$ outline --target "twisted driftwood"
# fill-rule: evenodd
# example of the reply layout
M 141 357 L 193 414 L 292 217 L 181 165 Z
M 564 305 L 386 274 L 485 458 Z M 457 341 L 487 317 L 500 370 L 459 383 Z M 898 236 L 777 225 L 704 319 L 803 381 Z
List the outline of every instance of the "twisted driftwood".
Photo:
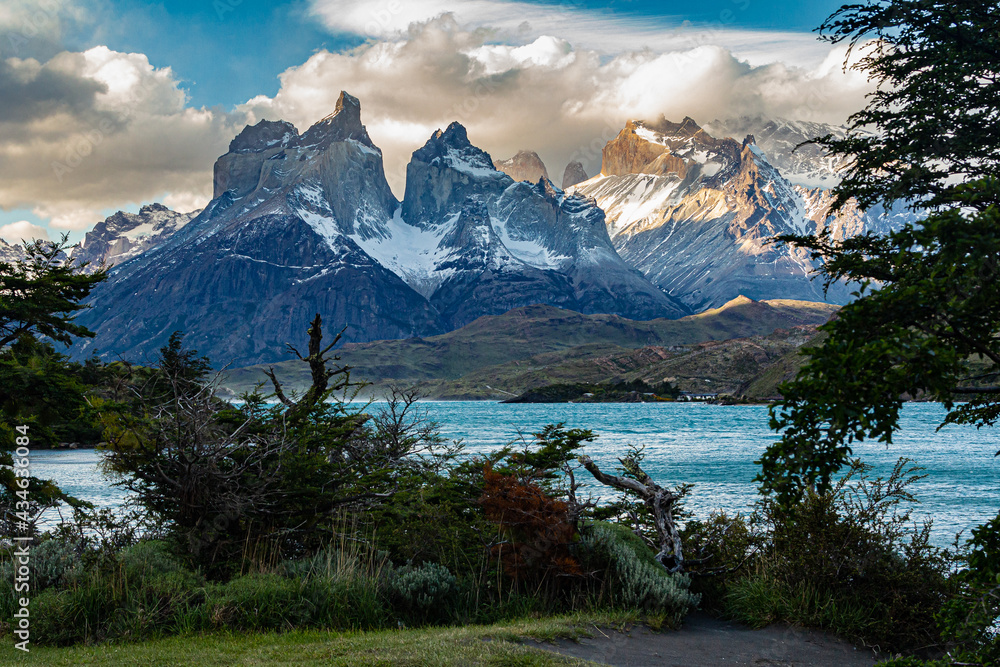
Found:
M 685 565 L 680 534 L 673 517 L 673 506 L 681 496 L 673 491 L 660 487 L 644 472 L 634 460 L 628 458 L 620 460 L 623 466 L 636 479 L 606 474 L 587 456 L 580 456 L 579 461 L 600 483 L 624 491 L 632 491 L 640 497 L 652 513 L 659 538 L 659 551 L 655 559 L 671 573 L 683 572 Z

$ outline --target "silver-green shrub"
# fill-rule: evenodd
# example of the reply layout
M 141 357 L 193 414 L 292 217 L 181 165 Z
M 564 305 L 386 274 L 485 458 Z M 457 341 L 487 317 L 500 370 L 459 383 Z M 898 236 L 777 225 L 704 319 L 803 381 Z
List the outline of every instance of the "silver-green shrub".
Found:
M 645 545 L 630 543 L 638 540 L 625 538 L 616 527 L 596 522 L 582 532 L 579 547 L 589 560 L 603 561 L 607 569 L 606 577 L 606 593 L 615 606 L 666 614 L 674 619 L 675 624 L 680 622 L 686 614 L 697 606 L 700 596 L 689 591 L 690 579 L 687 575 L 669 573 L 651 558 L 641 558 L 636 548 L 646 549 Z
M 420 566 L 404 566 L 397 569 L 388 576 L 386 584 L 388 596 L 394 608 L 400 615 L 413 621 L 435 622 L 446 620 L 454 608 L 459 594 L 459 585 L 456 577 L 445 566 L 434 563 L 425 563 Z
M 38 591 L 48 588 L 66 586 L 77 580 L 84 572 L 82 560 L 72 544 L 57 539 L 48 539 L 30 549 L 30 564 L 32 575 L 30 582 L 32 591 Z M 8 583 L 13 580 L 13 571 L 16 564 L 12 561 L 7 561 L 0 565 L 0 578 Z

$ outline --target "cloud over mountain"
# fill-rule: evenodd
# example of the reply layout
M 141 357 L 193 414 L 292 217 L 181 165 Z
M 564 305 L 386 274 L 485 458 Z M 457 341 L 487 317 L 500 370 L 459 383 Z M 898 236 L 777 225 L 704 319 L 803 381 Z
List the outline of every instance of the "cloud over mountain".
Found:
M 311 11 L 330 31 L 368 36 L 368 43 L 339 53 L 320 49 L 305 62 L 282 72 L 276 95 L 255 97 L 233 108 L 192 108 L 181 76 L 169 67 L 154 66 L 145 54 L 119 52 L 100 45 L 78 52 L 64 50 L 66 28 L 88 19 L 81 0 L 9 0 L 0 7 L 0 210 L 29 209 L 54 230 L 85 230 L 112 209 L 132 207 L 158 199 L 182 210 L 196 208 L 208 202 L 211 165 L 245 123 L 283 118 L 305 128 L 332 111 L 340 90 L 352 90 L 366 101 L 367 124 L 373 140 L 384 149 L 388 181 L 400 196 L 408 158 L 433 130 L 461 120 L 476 143 L 501 158 L 525 148 L 536 151 L 554 174 L 576 160 L 592 175 L 599 169 L 601 149 L 627 119 L 690 116 L 701 120 L 755 113 L 837 123 L 862 106 L 869 85 L 859 74 L 841 71 L 843 51 L 816 44 L 812 35 L 699 28 L 669 30 L 582 9 L 574 3 L 557 6 L 489 0 L 395 2 L 311 1 Z
M 61 52 L 44 63 L 32 58 L 10 58 L 0 63 L 0 208 L 31 208 L 57 229 L 85 229 L 100 219 L 102 210 L 156 199 L 170 193 L 196 205 L 203 205 L 212 192 L 204 185 L 213 163 L 243 119 L 218 109 L 195 109 L 187 106 L 187 98 L 170 68 L 154 68 L 143 54 L 114 52 L 102 46 L 81 53 Z
M 809 70 L 781 63 L 754 66 L 737 58 L 727 49 L 709 44 L 673 52 L 631 51 L 610 57 L 593 50 L 579 49 L 565 39 L 545 35 L 523 45 L 495 44 L 489 31 L 465 29 L 454 15 L 448 14 L 411 27 L 397 36 L 374 41 L 346 53 L 318 52 L 305 63 L 281 74 L 281 90 L 273 97 L 259 96 L 240 108 L 254 118 L 285 119 L 303 127 L 329 113 L 341 88 L 356 91 L 366 102 L 369 132 L 385 152 L 387 175 L 394 190 L 400 193 L 407 158 L 429 132 L 459 119 L 478 143 L 499 156 L 510 155 L 522 148 L 533 148 L 552 169 L 561 170 L 570 160 L 579 160 L 590 174 L 599 168 L 600 150 L 628 118 L 683 117 L 706 119 L 735 114 L 761 114 L 839 123 L 863 105 L 868 85 L 862 76 L 842 70 L 843 50 L 830 49 L 823 63 Z

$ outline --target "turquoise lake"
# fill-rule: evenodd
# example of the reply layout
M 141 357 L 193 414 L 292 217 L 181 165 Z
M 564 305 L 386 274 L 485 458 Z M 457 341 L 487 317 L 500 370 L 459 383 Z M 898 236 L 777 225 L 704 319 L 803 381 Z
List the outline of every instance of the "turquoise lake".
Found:
M 448 439 L 464 439 L 468 452 L 487 451 L 516 439 L 519 430 L 528 434 L 549 423 L 563 422 L 569 427 L 592 429 L 599 437 L 584 450 L 603 468 L 611 470 L 629 443 L 646 446 L 646 471 L 663 486 L 684 482 L 695 484 L 688 505 L 699 517 L 716 508 L 731 512 L 748 510 L 757 496 L 753 480 L 758 471 L 755 461 L 775 436 L 769 429 L 767 406 L 726 406 L 668 403 L 644 404 L 504 404 L 489 402 L 425 402 L 420 403 Z M 957 531 L 969 529 L 1000 511 L 1000 459 L 993 456 L 1000 447 L 998 430 L 951 426 L 935 431 L 945 412 L 939 404 L 907 404 L 903 410 L 902 429 L 891 446 L 870 442 L 856 447 L 855 455 L 875 466 L 877 472 L 888 474 L 898 457 L 905 456 L 926 469 L 927 478 L 912 487 L 920 503 L 913 507 L 914 518 L 933 517 L 935 542 L 949 543 Z M 32 474 L 55 480 L 69 493 L 103 507 L 119 505 L 124 495 L 98 470 L 99 453 L 92 450 L 40 451 L 32 453 Z M 611 495 L 606 487 L 593 487 L 595 495 Z

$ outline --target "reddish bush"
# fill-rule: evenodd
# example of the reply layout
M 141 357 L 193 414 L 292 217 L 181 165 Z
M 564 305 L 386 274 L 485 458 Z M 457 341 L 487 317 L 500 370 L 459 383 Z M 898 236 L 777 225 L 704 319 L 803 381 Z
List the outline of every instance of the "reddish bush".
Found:
M 567 504 L 548 495 L 536 484 L 519 480 L 514 476 L 497 473 L 488 465 L 484 471 L 485 481 L 483 494 L 480 500 L 487 518 L 499 527 L 507 539 L 493 548 L 493 555 L 501 561 L 506 574 L 516 581 L 540 587 L 554 585 L 558 577 L 577 577 L 583 574 L 580 564 L 569 550 L 577 535 L 576 522 Z

